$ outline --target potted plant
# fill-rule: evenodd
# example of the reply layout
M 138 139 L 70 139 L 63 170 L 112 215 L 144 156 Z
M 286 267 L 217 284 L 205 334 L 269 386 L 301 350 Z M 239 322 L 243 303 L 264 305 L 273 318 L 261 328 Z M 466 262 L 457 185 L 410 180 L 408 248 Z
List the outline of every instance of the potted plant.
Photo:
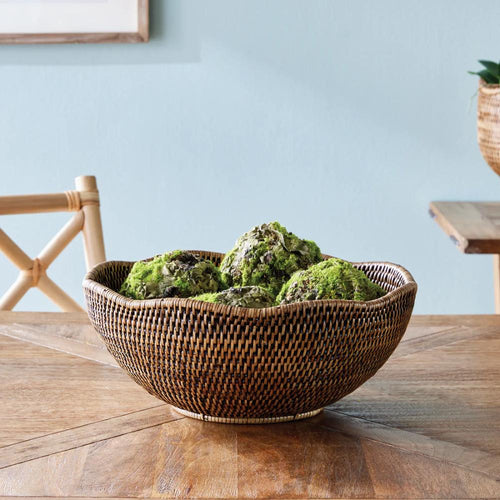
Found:
M 480 77 L 479 81 L 477 127 L 478 125 L 478 141 L 481 152 L 484 158 L 491 168 L 500 176 L 500 63 L 496 63 L 492 61 L 480 60 L 479 63 L 485 68 L 477 72 L 468 72 Z

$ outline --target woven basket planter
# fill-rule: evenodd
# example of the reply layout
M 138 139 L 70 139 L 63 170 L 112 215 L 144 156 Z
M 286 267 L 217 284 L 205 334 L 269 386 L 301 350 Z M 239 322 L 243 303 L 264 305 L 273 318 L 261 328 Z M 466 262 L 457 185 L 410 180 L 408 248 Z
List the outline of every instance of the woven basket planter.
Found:
M 500 176 L 500 85 L 487 84 L 480 79 L 478 95 L 478 114 L 477 118 L 478 138 L 479 147 L 484 158 L 490 167 Z
M 150 393 L 172 405 L 186 415 L 211 421 L 234 423 L 277 422 L 309 417 L 353 391 L 376 373 L 394 351 L 406 329 L 412 312 L 417 286 L 410 274 L 400 266 L 387 263 L 360 263 L 354 264 L 389 292 L 386 296 L 370 302 L 334 300 L 304 302 L 262 309 L 248 309 L 178 298 L 143 300 L 133 300 L 116 293 L 132 267 L 133 262 L 106 262 L 97 266 L 87 274 L 83 284 L 90 320 L 119 365 L 138 383 Z M 219 264 L 223 254 L 195 250 L 198 255 Z

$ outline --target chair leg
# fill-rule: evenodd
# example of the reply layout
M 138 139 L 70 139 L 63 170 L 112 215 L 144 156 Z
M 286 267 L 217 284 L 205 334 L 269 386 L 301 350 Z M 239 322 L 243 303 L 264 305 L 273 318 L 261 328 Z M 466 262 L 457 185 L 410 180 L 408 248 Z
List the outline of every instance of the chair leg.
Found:
M 58 306 L 65 312 L 84 312 L 84 309 L 46 275 L 44 273 L 39 279 L 37 287 Z
M 83 212 L 78 211 L 55 236 L 50 241 L 39 254 L 38 258 L 42 264 L 46 270 L 64 249 L 83 228 L 84 218 Z
M 27 270 L 31 268 L 33 264 L 32 259 L 0 228 L 0 249 L 6 256 L 9 260 L 21 270 Z
M 100 211 L 99 202 L 91 204 L 84 204 L 82 208 L 84 215 L 83 236 L 87 271 L 99 263 L 106 260 L 105 254 L 102 225 Z M 95 176 L 80 176 L 75 179 L 75 185 L 77 190 L 81 193 L 87 192 L 98 193 Z
M 33 279 L 31 275 L 21 272 L 16 280 L 0 299 L 0 310 L 5 310 L 9 311 L 13 309 L 20 300 L 31 287 L 33 283 Z

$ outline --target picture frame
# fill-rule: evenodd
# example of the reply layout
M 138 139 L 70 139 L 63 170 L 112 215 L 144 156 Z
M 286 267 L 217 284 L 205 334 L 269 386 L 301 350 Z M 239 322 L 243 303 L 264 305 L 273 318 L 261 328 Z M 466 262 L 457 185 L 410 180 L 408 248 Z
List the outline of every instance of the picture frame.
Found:
M 140 43 L 149 41 L 149 0 L 0 0 L 0 44 L 43 44 L 66 43 Z

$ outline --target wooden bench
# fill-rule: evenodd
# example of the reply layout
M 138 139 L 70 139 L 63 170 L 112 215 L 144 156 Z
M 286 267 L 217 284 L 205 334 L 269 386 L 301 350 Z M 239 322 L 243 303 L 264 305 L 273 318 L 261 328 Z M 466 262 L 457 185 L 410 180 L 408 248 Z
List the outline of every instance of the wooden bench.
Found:
M 430 203 L 429 212 L 432 217 L 450 238 L 460 251 L 467 254 L 493 254 L 494 272 L 495 312 L 500 314 L 500 202 L 463 202 L 435 201 Z

